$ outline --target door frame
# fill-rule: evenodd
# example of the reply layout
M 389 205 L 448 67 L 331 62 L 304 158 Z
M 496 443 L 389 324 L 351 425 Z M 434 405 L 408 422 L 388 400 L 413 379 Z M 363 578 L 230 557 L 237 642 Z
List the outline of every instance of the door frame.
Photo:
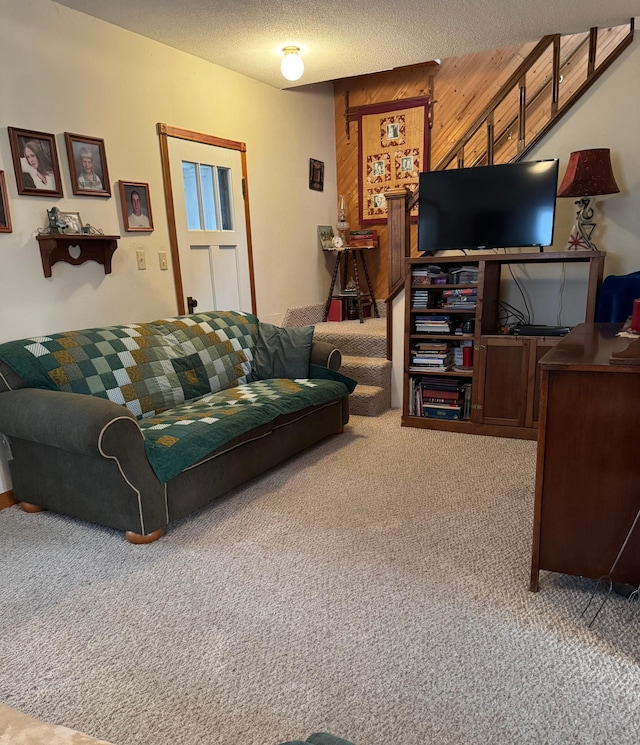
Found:
M 171 179 L 171 175 L 168 138 L 171 137 L 238 151 L 241 157 L 242 183 L 247 243 L 249 277 L 252 313 L 257 315 L 254 275 L 247 171 L 246 158 L 246 143 L 230 140 L 168 125 L 164 123 L 158 123 L 157 128 L 159 137 L 162 172 L 169 237 L 178 314 L 185 315 L 184 291 L 182 277 L 182 271 L 180 262 L 173 190 Z

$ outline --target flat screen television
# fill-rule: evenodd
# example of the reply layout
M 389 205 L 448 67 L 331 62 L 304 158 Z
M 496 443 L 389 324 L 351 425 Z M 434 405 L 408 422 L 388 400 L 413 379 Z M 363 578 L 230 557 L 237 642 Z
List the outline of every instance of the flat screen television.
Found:
M 427 255 L 439 250 L 548 246 L 553 242 L 553 234 L 558 172 L 558 159 L 425 172 L 420 173 L 419 182 L 418 250 Z

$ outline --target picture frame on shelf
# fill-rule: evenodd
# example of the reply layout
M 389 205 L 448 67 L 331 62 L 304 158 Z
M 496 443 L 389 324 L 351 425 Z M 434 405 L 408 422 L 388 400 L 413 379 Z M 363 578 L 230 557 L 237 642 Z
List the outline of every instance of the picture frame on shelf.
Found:
M 12 230 L 7 193 L 5 176 L 4 171 L 0 171 L 0 232 L 10 233 Z
M 62 212 L 61 210 L 58 214 L 58 220 L 65 223 L 66 227 L 62 230 L 64 234 L 82 234 L 83 230 L 83 224 L 79 212 Z
M 104 140 L 99 138 L 64 132 L 73 194 L 80 196 L 91 196 L 110 197 L 111 193 Z
M 324 177 L 324 162 L 311 158 L 310 157 L 309 178 L 309 188 L 316 191 L 323 191 Z
M 153 232 L 153 222 L 150 198 L 149 187 L 148 183 L 141 182 L 119 181 L 119 188 L 124 227 L 127 232 Z
M 321 250 L 333 250 L 334 248 L 332 241 L 334 237 L 334 233 L 333 229 L 331 225 L 318 225 L 318 237 Z
M 63 192 L 55 138 L 53 134 L 30 130 L 8 127 L 8 131 L 18 193 L 19 195 L 32 196 L 63 197 Z

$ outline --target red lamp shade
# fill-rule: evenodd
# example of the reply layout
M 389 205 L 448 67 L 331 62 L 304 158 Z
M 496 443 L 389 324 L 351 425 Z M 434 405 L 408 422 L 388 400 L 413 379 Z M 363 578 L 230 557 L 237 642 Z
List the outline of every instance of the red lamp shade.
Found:
M 558 197 L 589 197 L 616 193 L 620 191 L 616 183 L 613 173 L 610 158 L 610 148 L 600 148 L 571 152 L 564 178 L 557 193 Z

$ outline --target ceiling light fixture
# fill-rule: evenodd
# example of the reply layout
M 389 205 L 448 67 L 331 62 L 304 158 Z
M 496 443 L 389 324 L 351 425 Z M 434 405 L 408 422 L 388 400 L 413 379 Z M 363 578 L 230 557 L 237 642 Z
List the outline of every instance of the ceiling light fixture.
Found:
M 281 71 L 283 76 L 290 81 L 296 81 L 302 77 L 304 70 L 304 63 L 299 55 L 300 51 L 300 48 L 296 46 L 288 46 L 283 48 L 284 57 L 281 62 Z

